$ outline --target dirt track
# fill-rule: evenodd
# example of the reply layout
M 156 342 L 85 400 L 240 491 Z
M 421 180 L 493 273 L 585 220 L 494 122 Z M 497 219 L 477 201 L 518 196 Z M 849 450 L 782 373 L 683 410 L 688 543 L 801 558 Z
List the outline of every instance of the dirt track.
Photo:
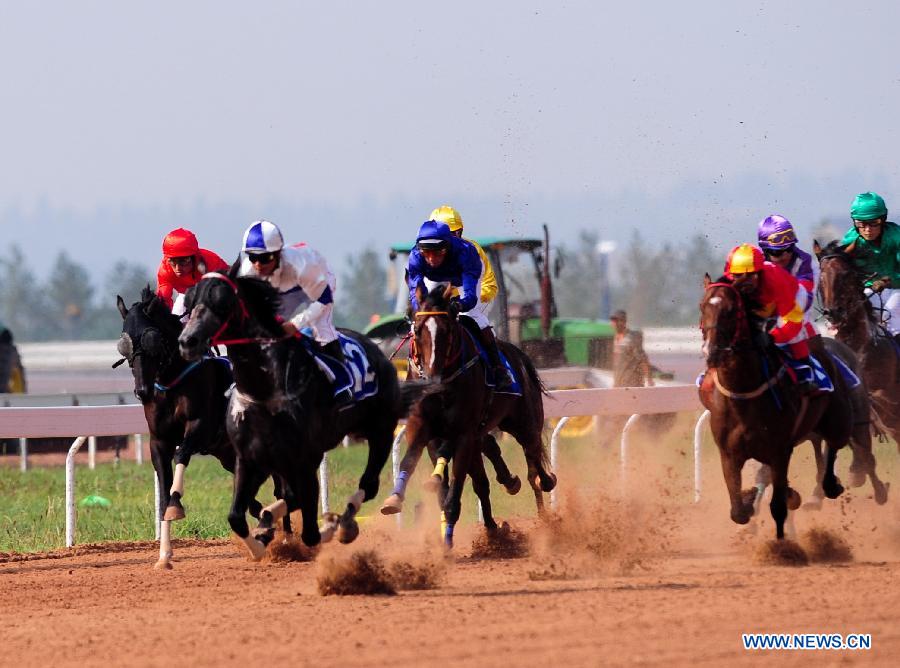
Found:
M 900 561 L 896 531 L 889 531 L 884 542 L 853 548 L 859 554 L 854 562 L 793 567 L 763 565 L 751 554 L 764 541 L 756 535 L 737 541 L 720 508 L 712 523 L 723 530 L 686 542 L 684 527 L 711 520 L 705 507 L 671 530 L 646 533 L 635 542 L 633 532 L 621 532 L 623 515 L 608 515 L 582 536 L 588 552 L 573 547 L 572 536 L 537 533 L 531 558 L 506 560 L 467 558 L 471 537 L 461 537 L 456 562 L 448 563 L 439 588 L 390 596 L 320 596 L 316 579 L 329 557 L 344 558 L 357 548 L 373 548 L 383 555 L 422 553 L 422 537 L 398 537 L 389 523 L 377 519 L 354 546 L 327 545 L 315 562 L 249 563 L 226 541 L 177 546 L 174 571 L 153 571 L 154 546 L 115 546 L 74 556 L 64 553 L 21 561 L 9 556 L 0 559 L 0 626 L 4 640 L 0 665 L 168 665 L 439 665 L 613 665 L 617 664 L 718 665 L 776 660 L 783 664 L 895 665 L 900 652 Z M 872 633 L 872 651 L 806 651 L 746 652 L 741 647 L 741 632 L 785 632 Z M 848 538 L 861 544 L 865 521 Z M 880 521 L 895 512 L 885 508 Z M 856 502 L 866 514 L 866 500 Z M 835 508 L 832 518 L 845 516 Z

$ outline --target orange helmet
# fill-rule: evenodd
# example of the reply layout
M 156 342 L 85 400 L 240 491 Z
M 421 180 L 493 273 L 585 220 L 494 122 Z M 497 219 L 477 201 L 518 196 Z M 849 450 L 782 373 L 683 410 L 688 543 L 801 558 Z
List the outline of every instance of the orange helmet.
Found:
M 196 236 L 191 232 L 183 228 L 177 228 L 166 235 L 163 241 L 162 248 L 165 259 L 166 258 L 193 256 L 198 255 L 200 250 Z
M 747 243 L 744 243 L 732 249 L 727 258 L 725 266 L 725 274 L 730 276 L 738 274 L 743 274 L 762 271 L 765 260 L 763 252 L 757 247 Z

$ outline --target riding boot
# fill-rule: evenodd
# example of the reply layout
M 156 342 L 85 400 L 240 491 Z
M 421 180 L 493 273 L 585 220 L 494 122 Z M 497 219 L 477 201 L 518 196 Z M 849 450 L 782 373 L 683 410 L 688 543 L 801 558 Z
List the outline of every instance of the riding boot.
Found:
M 339 340 L 335 340 L 321 346 L 321 351 L 339 362 L 342 366 L 346 367 L 346 360 L 341 347 Z M 352 403 L 353 399 L 352 391 L 349 387 L 337 393 L 334 397 L 339 410 L 348 406 Z
M 481 338 L 493 370 L 495 383 L 495 391 L 502 392 L 507 392 L 511 390 L 513 385 L 513 381 L 508 370 L 501 360 L 499 351 L 492 327 L 487 327 L 480 330 Z

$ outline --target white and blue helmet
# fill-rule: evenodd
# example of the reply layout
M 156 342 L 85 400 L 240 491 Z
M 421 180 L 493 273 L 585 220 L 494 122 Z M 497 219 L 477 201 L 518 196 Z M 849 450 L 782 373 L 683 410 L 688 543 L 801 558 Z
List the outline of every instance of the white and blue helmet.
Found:
M 259 220 L 254 222 L 248 227 L 243 236 L 242 249 L 243 253 L 264 253 L 281 251 L 284 245 L 283 236 L 277 225 L 269 221 L 263 220 Z

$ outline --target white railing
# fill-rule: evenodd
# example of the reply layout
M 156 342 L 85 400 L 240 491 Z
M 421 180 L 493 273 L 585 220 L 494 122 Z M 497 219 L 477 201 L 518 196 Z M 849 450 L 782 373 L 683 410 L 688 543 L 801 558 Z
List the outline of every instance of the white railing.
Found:
M 75 527 L 75 455 L 88 437 L 132 434 L 139 435 L 146 432 L 146 423 L 142 407 L 138 405 L 99 406 L 0 408 L 0 438 L 24 438 L 59 437 L 81 434 L 72 444 L 66 459 L 66 547 L 74 545 Z M 623 487 L 626 479 L 628 447 L 632 428 L 640 415 L 694 411 L 701 409 L 696 388 L 692 386 L 557 390 L 549 393 L 544 400 L 545 418 L 560 418 L 551 437 L 550 451 L 551 463 L 555 469 L 558 460 L 559 434 L 570 417 L 591 416 L 629 415 L 620 439 L 620 475 Z M 700 454 L 704 425 L 708 425 L 708 414 L 704 413 L 697 422 L 694 432 L 694 453 L 695 501 L 700 499 Z M 323 461 L 319 471 L 323 512 L 329 508 L 327 457 Z M 397 434 L 393 444 L 392 467 L 395 480 L 398 473 L 400 458 L 399 448 L 405 429 Z M 159 538 L 159 507 L 156 503 L 156 531 Z M 556 504 L 556 495 L 551 493 L 551 504 Z

